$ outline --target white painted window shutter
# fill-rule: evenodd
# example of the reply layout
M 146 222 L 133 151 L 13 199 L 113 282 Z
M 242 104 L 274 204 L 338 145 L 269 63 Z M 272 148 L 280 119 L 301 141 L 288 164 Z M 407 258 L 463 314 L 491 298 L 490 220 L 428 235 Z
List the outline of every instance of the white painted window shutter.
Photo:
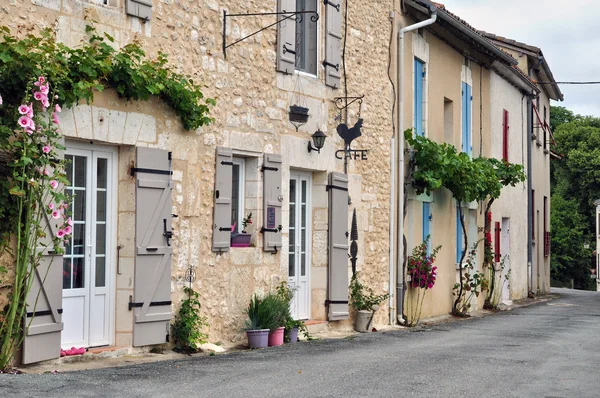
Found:
M 138 17 L 142 19 L 147 20 L 151 19 L 152 13 L 152 0 L 126 0 L 126 13 L 131 16 Z
M 24 338 L 22 346 L 22 364 L 28 364 L 60 357 L 62 322 L 62 287 L 63 255 L 54 255 L 54 246 L 48 246 L 56 235 L 57 229 L 57 221 L 47 214 L 40 220 L 46 234 L 46 238 L 41 239 L 37 251 L 42 255 L 39 265 L 34 271 L 33 276 L 32 286 L 26 300 L 27 307 L 24 321 Z M 62 154 L 56 147 L 55 149 L 62 158 Z
M 277 25 L 278 29 L 277 42 L 277 71 L 289 74 L 293 73 L 295 69 L 296 41 L 295 42 L 296 26 L 296 16 L 284 20 Z M 278 12 L 296 12 L 296 0 L 278 0 Z M 280 20 L 285 19 L 285 15 L 280 15 L 276 17 Z
M 231 148 L 217 147 L 216 152 L 216 166 L 214 200 L 213 244 L 211 249 L 215 252 L 225 252 L 230 250 L 231 229 L 232 185 L 233 155 Z
M 340 84 L 341 76 L 340 72 L 341 68 L 341 50 L 342 28 L 342 16 L 341 5 L 343 0 L 334 0 L 328 2 L 326 6 L 326 58 L 324 63 L 325 69 L 325 81 L 326 85 L 335 88 L 339 88 Z
M 282 201 L 283 199 L 281 190 L 282 182 L 282 159 L 280 154 L 269 154 L 265 153 L 263 163 L 263 226 L 261 230 L 263 234 L 264 250 L 272 252 L 281 250 L 282 240 Z
M 172 228 L 172 198 L 170 153 L 160 149 L 138 147 L 136 158 L 136 212 L 134 292 L 132 301 L 129 305 L 129 309 L 134 311 L 133 338 L 133 346 L 142 346 L 165 343 L 168 339 L 172 314 L 171 305 L 171 262 L 173 250 L 170 235 Z
M 348 241 L 348 224 L 349 220 L 348 211 L 349 207 L 348 202 L 348 179 L 346 175 L 342 173 L 332 172 L 329 176 L 328 188 L 329 206 L 329 262 L 328 303 L 329 311 L 328 319 L 332 321 L 348 319 L 348 288 L 349 284 L 348 279 L 348 252 L 349 248 Z

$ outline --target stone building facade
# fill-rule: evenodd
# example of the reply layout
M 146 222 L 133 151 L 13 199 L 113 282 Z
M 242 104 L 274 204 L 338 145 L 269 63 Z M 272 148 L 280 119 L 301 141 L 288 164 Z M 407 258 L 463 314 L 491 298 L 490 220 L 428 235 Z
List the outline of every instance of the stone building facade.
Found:
M 93 283 L 100 273 L 72 254 L 64 281 L 61 346 L 93 345 L 140 346 L 157 342 L 135 336 L 141 309 L 141 280 L 150 285 L 155 278 L 146 278 L 139 259 L 141 224 L 154 211 L 142 207 L 140 188 L 149 174 L 130 172 L 151 157 L 160 165 L 163 153 L 170 152 L 169 166 L 172 170 L 170 208 L 162 202 L 164 212 L 178 215 L 165 223 L 165 231 L 172 226 L 172 262 L 167 272 L 168 296 L 163 306 L 150 307 L 148 315 L 175 312 L 182 297 L 186 271 L 193 269 L 196 277 L 193 288 L 199 292 L 210 340 L 234 343 L 243 339 L 244 311 L 253 293 L 270 291 L 296 271 L 303 274 L 293 282 L 305 284 L 300 318 L 324 322 L 331 318 L 326 302 L 332 278 L 328 242 L 331 209 L 330 174 L 344 173 L 343 142 L 335 127 L 344 121 L 350 126 L 363 119 L 362 136 L 354 141 L 352 149 L 368 149 L 367 160 L 354 159 L 347 161 L 347 231 L 351 211 L 356 209 L 359 233 L 358 269 L 364 282 L 379 292 L 388 291 L 390 147 L 393 93 L 387 73 L 391 24 L 387 16 L 395 6 L 391 1 L 366 5 L 350 4 L 347 11 L 315 1 L 306 3 L 321 15 L 309 37 L 313 46 L 305 48 L 313 57 L 313 71 L 281 70 L 282 49 L 278 46 L 282 26 L 266 30 L 227 49 L 227 59 L 222 52 L 223 13 L 255 13 L 281 11 L 296 2 L 241 3 L 229 1 L 154 1 L 150 10 L 135 4 L 137 14 L 151 13 L 148 20 L 132 15 L 125 1 L 33 0 L 24 2 L 14 1 L 3 4 L 0 22 L 18 36 L 45 28 L 54 28 L 58 40 L 74 48 L 87 39 L 86 23 L 114 37 L 117 48 L 138 39 L 149 56 L 163 51 L 177 71 L 191 75 L 204 86 L 204 94 L 218 101 L 211 113 L 216 122 L 195 131 L 185 131 L 173 112 L 156 98 L 146 102 L 125 103 L 111 89 L 96 95 L 94 101 L 63 112 L 60 126 L 66 138 L 67 155 L 73 164 L 73 190 L 84 192 L 80 196 L 102 193 L 106 201 L 106 217 L 101 221 L 89 212 L 82 216 L 82 225 L 104 225 L 106 232 L 90 232 L 90 236 L 105 237 L 104 287 Z M 231 155 L 236 171 L 228 189 L 235 185 L 236 203 L 243 208 L 228 209 L 238 227 L 242 219 L 252 212 L 251 246 L 215 250 L 215 207 L 218 155 L 222 149 Z M 261 228 L 267 223 L 264 166 L 269 159 L 280 159 L 280 212 L 277 216 L 280 246 L 266 248 Z M 332 88 L 328 77 L 334 67 L 321 65 L 330 55 L 332 37 L 326 37 L 332 22 L 339 29 L 346 26 L 340 15 L 348 16 L 343 46 L 345 64 Z M 272 16 L 227 19 L 226 37 L 228 44 L 274 21 Z M 288 120 L 289 105 L 309 107 L 310 121 L 296 130 Z M 350 105 L 347 114 L 336 107 L 334 97 L 365 95 L 362 106 Z M 320 153 L 306 149 L 314 131 L 321 130 L 328 136 Z M 80 241 L 83 250 L 98 262 L 99 250 L 95 243 Z M 337 275 L 347 284 L 350 271 L 347 259 Z M 375 325 L 387 322 L 387 303 L 374 320 Z M 290 241 L 291 221 L 305 239 Z M 339 328 L 351 327 L 347 316 L 328 325 Z M 303 257 L 302 263 L 292 272 L 291 257 Z M 169 323 L 162 318 L 162 330 L 152 334 L 165 336 Z M 297 225 L 296 216 L 306 217 L 306 224 Z M 97 210 L 98 202 L 89 198 L 87 203 Z M 155 276 L 164 283 L 159 270 Z M 305 210 L 296 210 L 292 202 Z

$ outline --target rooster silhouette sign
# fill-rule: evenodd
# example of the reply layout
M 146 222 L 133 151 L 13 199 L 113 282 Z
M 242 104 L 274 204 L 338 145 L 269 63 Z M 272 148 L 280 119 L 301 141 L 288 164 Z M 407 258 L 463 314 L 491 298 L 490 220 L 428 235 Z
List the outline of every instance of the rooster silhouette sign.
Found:
M 363 123 L 363 119 L 360 117 L 353 127 L 349 127 L 345 124 L 341 124 L 337 126 L 337 131 L 340 137 L 344 139 L 345 145 L 345 150 L 349 150 L 352 148 L 350 146 L 353 140 L 361 136 L 362 135 L 361 130 Z

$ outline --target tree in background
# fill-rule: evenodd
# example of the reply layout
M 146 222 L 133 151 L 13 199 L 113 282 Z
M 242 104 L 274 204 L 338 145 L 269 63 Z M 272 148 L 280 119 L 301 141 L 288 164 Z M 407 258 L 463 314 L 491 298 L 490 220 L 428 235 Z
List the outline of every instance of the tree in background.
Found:
M 577 115 L 563 107 L 551 107 L 551 122 L 556 143 L 555 151 L 563 158 L 552 162 L 551 173 L 552 194 L 551 211 L 552 239 L 551 275 L 554 280 L 562 282 L 573 280 L 575 288 L 592 289 L 594 285 L 590 275 L 590 269 L 594 267 L 592 251 L 595 247 L 595 200 L 600 199 L 600 118 Z M 584 245 L 589 245 L 590 249 L 584 249 Z

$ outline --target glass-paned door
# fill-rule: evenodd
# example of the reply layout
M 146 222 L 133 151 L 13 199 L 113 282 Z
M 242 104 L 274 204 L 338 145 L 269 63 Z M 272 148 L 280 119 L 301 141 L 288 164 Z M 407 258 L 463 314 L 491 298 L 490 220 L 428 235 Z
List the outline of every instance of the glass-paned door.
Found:
M 311 212 L 310 197 L 311 177 L 309 173 L 291 173 L 289 189 L 289 251 L 288 284 L 295 292 L 291 305 L 292 316 L 296 319 L 310 319 L 310 280 L 309 276 L 311 263 Z
M 65 151 L 67 183 L 64 189 L 67 196 L 73 224 L 73 233 L 65 243 L 65 254 L 63 258 L 63 319 L 64 327 L 61 339 L 62 348 L 99 346 L 111 343 L 109 329 L 111 316 L 110 303 L 110 272 L 112 264 L 112 254 L 111 235 L 113 227 L 112 209 L 113 169 L 114 153 L 108 152 L 69 148 Z

